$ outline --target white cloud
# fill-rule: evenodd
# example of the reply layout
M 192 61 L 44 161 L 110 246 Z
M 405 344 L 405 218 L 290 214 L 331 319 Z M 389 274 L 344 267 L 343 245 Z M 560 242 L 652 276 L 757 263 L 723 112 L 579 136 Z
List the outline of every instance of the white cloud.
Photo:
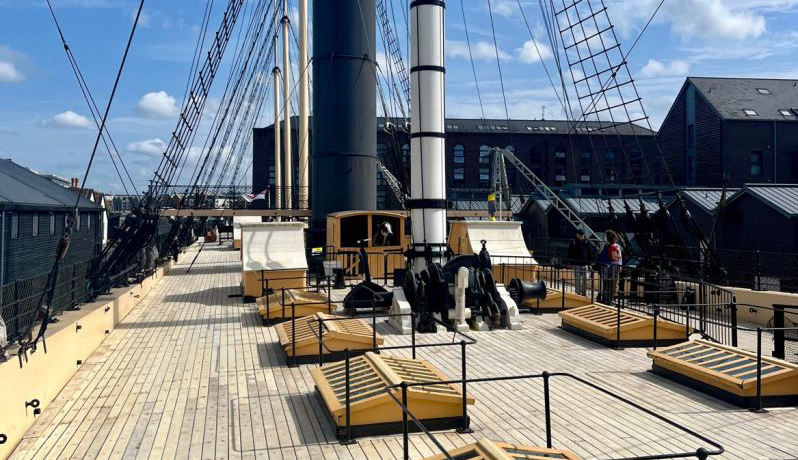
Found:
M 683 39 L 696 37 L 711 40 L 741 40 L 760 37 L 766 32 L 766 20 L 762 12 L 774 8 L 788 9 L 798 4 L 796 0 L 683 0 L 679 2 L 666 2 L 657 17 L 657 22 L 669 22 L 671 30 Z M 647 20 L 658 4 L 660 0 L 640 0 L 633 2 L 616 0 L 611 3 L 610 14 L 616 25 L 628 37 Z
M 685 76 L 689 73 L 690 67 L 690 63 L 683 60 L 672 60 L 666 63 L 655 59 L 649 59 L 641 71 L 641 76 L 650 78 L 653 77 Z
M 180 113 L 177 107 L 175 98 L 169 95 L 163 90 L 158 92 L 151 92 L 144 95 L 139 101 L 137 105 L 138 110 L 146 116 L 158 118 L 169 118 L 177 116 Z
M 19 82 L 25 80 L 26 76 L 20 69 L 20 65 L 25 66 L 25 64 L 29 64 L 30 59 L 23 53 L 4 45 L 0 45 L 0 83 L 5 82 Z
M 25 76 L 18 70 L 13 62 L 0 61 L 0 82 L 19 82 L 24 80 Z
M 489 61 L 496 59 L 496 49 L 493 43 L 482 41 L 471 44 L 471 54 L 474 60 Z M 468 45 L 466 41 L 451 41 L 447 40 L 445 45 L 447 57 L 457 57 L 465 59 L 470 59 Z M 511 60 L 512 56 L 499 48 L 498 55 L 501 60 Z
M 86 129 L 90 129 L 94 127 L 94 124 L 86 117 L 70 110 L 65 111 L 65 112 L 55 115 L 52 119 L 44 121 L 43 125 L 51 127 L 66 129 L 79 128 Z
M 492 7 L 493 12 L 499 15 L 504 17 L 508 17 L 512 16 L 515 12 L 515 7 L 516 3 L 508 1 L 498 0 L 494 0 Z
M 534 40 L 529 40 L 524 43 L 522 47 L 516 49 L 516 55 L 521 62 L 529 64 L 540 62 L 541 60 L 547 60 L 553 57 L 553 54 L 550 48 L 545 44 L 538 41 L 536 48 Z
M 127 145 L 127 151 L 134 153 L 139 153 L 154 156 L 161 155 L 166 149 L 167 145 L 159 138 L 155 138 L 131 143 Z

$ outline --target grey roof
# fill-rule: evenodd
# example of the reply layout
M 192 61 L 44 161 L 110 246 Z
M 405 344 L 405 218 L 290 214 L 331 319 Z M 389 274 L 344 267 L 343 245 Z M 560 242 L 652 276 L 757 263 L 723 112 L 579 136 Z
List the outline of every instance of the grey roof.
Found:
M 790 217 L 798 216 L 798 186 L 761 185 L 755 184 L 753 185 L 747 185 L 736 197 L 744 193 L 748 193 L 760 199 L 782 213 Z
M 609 213 L 608 203 L 611 202 L 614 211 L 618 214 L 625 214 L 624 200 L 619 198 L 614 198 L 610 199 L 604 198 L 586 198 L 582 197 L 578 198 L 569 197 L 564 199 L 567 205 L 581 216 L 592 215 L 604 215 Z M 645 207 L 648 212 L 655 212 L 660 208 L 656 201 L 644 198 L 643 201 Z M 631 198 L 626 201 L 629 205 L 635 214 L 640 213 L 640 201 L 636 198 Z
M 743 78 L 725 78 L 689 77 L 688 82 L 692 83 L 724 119 L 749 120 L 789 120 L 798 121 L 798 117 L 792 109 L 798 110 L 798 80 Z M 753 109 L 757 115 L 753 116 L 747 115 L 743 109 Z M 782 115 L 779 110 L 789 110 L 792 115 L 786 116 Z M 763 94 L 758 90 L 763 90 L 770 94 Z
M 709 213 L 714 213 L 720 201 L 722 194 L 722 189 L 718 188 L 689 188 L 687 189 L 681 190 L 681 194 L 687 199 L 691 201 Z M 728 200 L 739 189 L 727 189 L 726 194 L 726 199 Z M 675 203 L 675 198 L 671 203 Z
M 0 160 L 0 207 L 7 209 L 20 207 L 24 208 L 29 207 L 56 209 L 67 209 L 74 206 L 77 198 L 76 192 L 56 184 L 50 180 L 37 174 L 26 168 L 18 165 L 9 160 Z M 80 209 L 98 209 L 99 205 L 81 197 L 80 202 Z
M 453 200 L 455 210 L 470 210 L 487 211 L 488 207 L 487 196 L 485 200 Z M 522 210 L 526 201 L 522 195 L 511 195 L 511 209 L 513 213 L 520 213 Z

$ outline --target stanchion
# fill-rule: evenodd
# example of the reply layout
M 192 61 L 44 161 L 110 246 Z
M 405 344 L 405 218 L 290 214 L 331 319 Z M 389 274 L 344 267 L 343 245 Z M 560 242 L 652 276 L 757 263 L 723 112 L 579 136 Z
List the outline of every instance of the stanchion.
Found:
M 292 315 L 291 321 L 292 335 L 292 342 L 291 340 L 292 348 L 292 360 L 291 358 L 292 363 L 291 367 L 295 367 L 297 365 L 296 362 L 296 318 L 294 312 L 295 306 L 292 302 L 292 307 L 291 311 Z
M 415 312 L 411 312 L 411 338 L 412 358 L 416 360 L 416 316 Z
M 462 427 L 456 430 L 458 433 L 462 434 L 473 433 L 473 430 L 470 429 L 467 411 L 467 372 L 466 349 L 466 344 L 465 340 L 460 340 L 461 350 L 461 369 L 462 391 Z
M 653 313 L 653 349 L 656 350 L 657 348 L 657 341 L 658 325 L 659 307 L 655 305 Z
M 377 348 L 376 335 L 376 307 L 375 300 L 372 298 L 372 340 L 372 348 L 376 354 L 380 352 Z
M 549 382 L 550 374 L 545 370 L 542 374 L 543 379 L 544 391 L 544 409 L 546 432 L 546 438 L 547 448 L 552 448 L 553 444 L 552 442 L 551 425 L 550 400 L 550 395 Z
M 622 349 L 621 344 L 621 307 L 620 302 L 616 302 L 617 313 L 616 320 L 616 347 L 614 347 L 618 350 Z
M 756 395 L 756 407 L 752 409 L 752 412 L 759 413 L 765 413 L 768 411 L 763 408 L 762 399 L 762 390 L 761 386 L 762 372 L 762 328 L 757 326 L 757 360 Z
M 324 319 L 323 318 L 319 318 L 318 322 L 319 326 L 319 366 L 321 367 L 323 364 L 323 323 Z
M 403 416 L 402 422 L 403 426 L 403 443 L 404 459 L 409 460 L 409 434 L 408 417 L 407 413 L 404 409 L 402 412 Z M 403 380 L 400 385 L 401 385 L 402 397 L 402 404 L 406 410 L 408 408 L 407 391 L 407 383 Z
M 345 439 L 340 442 L 344 445 L 354 444 L 356 442 L 351 437 L 351 419 L 350 384 L 350 361 L 349 350 L 347 347 L 344 351 L 345 359 L 345 399 L 346 435 Z

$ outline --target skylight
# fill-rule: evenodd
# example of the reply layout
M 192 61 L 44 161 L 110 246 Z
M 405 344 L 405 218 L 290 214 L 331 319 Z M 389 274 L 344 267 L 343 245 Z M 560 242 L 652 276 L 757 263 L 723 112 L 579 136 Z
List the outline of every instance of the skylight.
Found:
M 743 109 L 743 112 L 748 116 L 756 116 L 759 114 L 753 109 Z
M 765 95 L 770 95 L 771 93 L 768 89 L 764 88 L 757 88 L 757 92 L 760 94 Z
M 793 114 L 790 110 L 786 109 L 779 109 L 779 113 L 783 116 L 788 117 L 792 117 L 793 115 Z

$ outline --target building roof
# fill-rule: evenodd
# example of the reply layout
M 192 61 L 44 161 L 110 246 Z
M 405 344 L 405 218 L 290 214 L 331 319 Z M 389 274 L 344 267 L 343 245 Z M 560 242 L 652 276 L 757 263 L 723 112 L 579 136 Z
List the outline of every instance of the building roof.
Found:
M 609 208 L 608 203 L 611 203 L 616 214 L 625 214 L 625 209 L 624 200 L 620 198 L 604 198 L 566 197 L 563 198 L 567 205 L 581 216 L 594 215 L 604 215 L 609 214 Z M 655 212 L 659 209 L 659 205 L 655 200 L 643 198 L 642 202 L 648 212 Z M 631 208 L 634 214 L 640 213 L 640 201 L 636 198 L 631 198 L 626 201 Z
M 709 213 L 713 213 L 716 211 L 722 195 L 723 189 L 719 188 L 689 188 L 681 190 L 682 196 L 691 201 L 704 210 Z M 726 198 L 727 200 L 736 193 L 738 189 L 727 189 L 726 194 Z M 675 198 L 672 203 L 676 202 Z
M 463 199 L 452 199 L 453 205 L 455 210 L 463 210 L 488 211 L 487 193 L 485 200 Z M 525 197 L 521 195 L 511 195 L 510 208 L 512 212 L 516 214 L 521 212 L 526 201 Z
M 41 176 L 24 167 L 16 164 L 10 160 L 0 160 L 0 208 L 5 209 L 25 208 L 68 209 L 74 207 L 77 197 L 76 192 L 56 184 L 49 179 Z M 99 205 L 81 196 L 79 205 L 80 209 L 98 209 Z
M 557 134 L 566 135 L 570 133 L 578 135 L 587 134 L 594 134 L 598 135 L 613 134 L 647 136 L 652 136 L 657 133 L 637 124 L 623 123 L 613 123 L 609 121 L 581 121 L 573 128 L 573 122 L 565 120 L 520 120 L 492 119 L 472 119 L 446 118 L 445 123 L 445 129 L 447 133 L 490 133 L 499 134 L 503 133 L 522 134 Z M 378 130 L 384 130 L 386 117 L 378 117 L 375 121 Z M 392 123 L 400 129 L 405 120 L 391 117 L 388 121 Z M 297 123 L 292 123 L 292 129 L 296 129 Z M 270 125 L 263 128 L 268 129 L 274 126 Z
M 765 120 L 798 121 L 798 80 L 745 78 L 726 78 L 688 77 L 688 82 L 692 83 L 723 118 L 737 120 Z M 747 114 L 745 110 L 754 110 Z
M 737 193 L 730 199 L 730 201 L 746 194 L 753 196 L 788 217 L 794 217 L 798 216 L 798 186 L 782 185 L 754 184 L 747 184 Z

